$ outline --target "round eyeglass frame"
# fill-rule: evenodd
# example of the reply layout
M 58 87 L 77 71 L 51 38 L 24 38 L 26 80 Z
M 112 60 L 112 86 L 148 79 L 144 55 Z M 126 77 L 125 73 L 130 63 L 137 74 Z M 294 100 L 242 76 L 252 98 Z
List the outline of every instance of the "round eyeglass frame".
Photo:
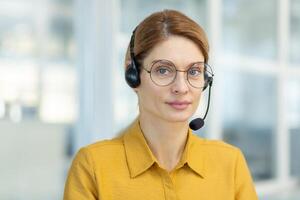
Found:
M 141 67 L 147 72 L 148 72 L 153 83 L 161 87 L 165 87 L 171 85 L 176 80 L 177 74 L 178 71 L 181 72 L 185 72 L 186 74 L 186 80 L 188 81 L 189 85 L 195 88 L 200 89 L 206 88 L 208 83 L 209 77 L 213 77 L 214 75 L 214 74 L 211 67 L 208 63 L 202 62 L 198 62 L 192 63 L 190 64 L 188 69 L 186 70 L 179 70 L 176 67 L 171 61 L 165 60 L 157 60 L 153 62 L 152 62 L 150 70 L 147 70 L 145 67 Z M 152 72 L 151 74 L 152 69 L 157 62 L 162 62 L 160 61 L 164 61 L 172 65 L 176 71 L 176 73 L 172 81 L 169 83 L 165 85 L 162 85 L 155 82 L 152 77 Z M 194 86 L 189 80 L 187 71 L 188 72 L 196 63 L 200 63 L 204 64 L 204 85 L 201 87 Z

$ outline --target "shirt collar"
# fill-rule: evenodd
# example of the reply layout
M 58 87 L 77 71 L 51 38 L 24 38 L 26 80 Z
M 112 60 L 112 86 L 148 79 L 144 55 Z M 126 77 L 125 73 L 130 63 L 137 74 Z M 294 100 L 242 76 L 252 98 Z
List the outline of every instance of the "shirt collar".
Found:
M 131 177 L 133 178 L 137 176 L 145 171 L 152 166 L 155 162 L 158 163 L 157 160 L 151 151 L 143 134 L 140 127 L 139 122 L 139 118 L 137 118 L 127 129 L 124 133 L 123 141 L 124 145 L 127 162 Z M 203 139 L 200 138 L 193 133 L 191 129 L 189 129 L 187 142 L 181 159 L 176 167 L 176 168 L 180 168 L 186 164 L 195 172 L 203 178 L 204 178 L 205 174 L 204 169 L 204 164 L 205 156 L 204 149 L 201 144 L 203 143 Z

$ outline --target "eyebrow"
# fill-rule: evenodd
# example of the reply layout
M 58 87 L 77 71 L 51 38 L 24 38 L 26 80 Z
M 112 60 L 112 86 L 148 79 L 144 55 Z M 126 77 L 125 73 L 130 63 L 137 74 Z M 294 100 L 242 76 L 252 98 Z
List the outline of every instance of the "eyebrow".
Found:
M 166 59 L 156 59 L 152 61 L 151 64 L 152 65 L 157 62 L 161 61 L 165 61 L 165 62 L 173 64 L 175 67 L 176 65 L 175 66 L 174 62 L 171 61 Z M 184 67 L 190 67 L 194 64 L 199 63 L 206 63 L 203 61 L 197 61 L 193 62 L 189 64 L 186 66 Z

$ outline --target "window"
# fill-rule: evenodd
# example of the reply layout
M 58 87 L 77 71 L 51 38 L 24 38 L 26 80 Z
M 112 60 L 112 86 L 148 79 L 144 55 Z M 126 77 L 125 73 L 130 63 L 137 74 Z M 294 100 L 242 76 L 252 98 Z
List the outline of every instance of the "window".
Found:
M 77 99 L 76 94 L 77 80 L 76 71 L 74 67 L 75 47 L 72 18 L 71 1 L 67 0 L 61 1 L 38 1 L 26 2 L 15 0 L 5 0 L 0 2 L 0 104 L 2 111 L 1 118 L 7 118 L 13 121 L 18 121 L 28 119 L 38 119 L 46 122 L 57 123 L 70 123 L 74 122 L 77 116 Z
M 276 46 L 277 36 L 277 5 L 275 0 L 268 0 L 262 1 L 256 0 L 252 1 L 236 0 L 224 0 L 223 3 L 222 23 L 223 33 L 222 43 L 223 43 L 223 52 L 239 55 L 262 58 L 273 59 L 277 57 L 277 50 Z
M 275 156 L 274 153 L 276 118 L 277 113 L 276 90 L 277 85 L 275 77 L 252 73 L 240 72 L 237 70 L 226 70 L 224 76 L 225 78 L 221 84 L 222 86 L 222 96 L 224 97 L 222 103 L 222 116 L 223 136 L 224 140 L 240 148 L 244 153 L 253 176 L 254 180 L 269 179 L 274 177 Z
M 300 49 L 300 2 L 296 0 L 291 0 L 290 5 L 291 3 L 290 9 L 291 7 L 290 28 L 291 34 L 290 41 L 291 49 L 290 54 L 291 62 L 294 63 L 300 63 L 300 53 L 299 55 Z
M 300 160 L 298 159 L 300 150 L 299 146 L 300 136 L 300 103 L 299 105 L 300 99 L 300 93 L 299 86 L 300 88 L 300 83 L 299 79 L 293 78 L 288 82 L 288 84 L 286 90 L 287 91 L 287 95 L 288 115 L 288 119 L 290 138 L 290 149 L 291 175 L 300 177 Z

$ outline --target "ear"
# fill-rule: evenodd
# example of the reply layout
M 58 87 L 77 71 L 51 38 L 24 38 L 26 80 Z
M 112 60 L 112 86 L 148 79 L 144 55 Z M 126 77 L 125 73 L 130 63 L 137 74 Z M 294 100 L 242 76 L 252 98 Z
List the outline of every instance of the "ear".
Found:
M 131 60 L 126 60 L 124 64 L 125 71 L 126 69 L 127 71 L 128 66 L 131 64 Z
M 137 88 L 133 88 L 134 91 L 137 95 L 138 93 L 138 89 Z

